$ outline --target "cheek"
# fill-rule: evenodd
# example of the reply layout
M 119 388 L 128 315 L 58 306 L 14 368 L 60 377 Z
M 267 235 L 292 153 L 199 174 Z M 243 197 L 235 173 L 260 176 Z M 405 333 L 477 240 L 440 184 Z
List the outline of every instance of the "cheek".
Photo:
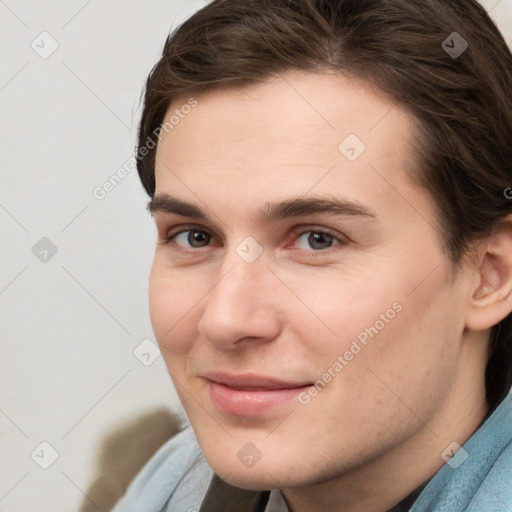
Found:
M 405 294 L 396 289 L 399 304 L 390 302 L 390 293 L 379 295 L 368 295 L 363 306 L 351 316 L 340 304 L 336 318 L 335 308 L 329 308 L 325 319 L 338 327 L 340 334 L 312 343 L 308 337 L 309 351 L 302 356 L 315 370 L 317 393 L 302 397 L 301 408 L 304 424 L 319 417 L 325 418 L 323 436 L 356 440 L 363 447 L 375 447 L 393 442 L 400 433 L 412 432 L 421 425 L 418 418 L 428 419 L 433 415 L 455 378 L 459 347 L 457 337 L 463 326 L 453 323 L 453 312 L 445 306 L 451 295 L 450 290 L 442 284 L 442 276 L 438 276 L 419 294 Z M 315 433 L 304 430 L 308 442 L 316 442 Z M 388 323 L 380 319 L 380 314 L 385 314 L 391 306 L 393 313 L 388 313 Z M 360 333 L 366 334 L 364 343 L 357 338 Z
M 387 331 L 390 325 L 398 321 L 403 309 L 400 300 L 400 290 L 391 283 L 377 283 L 374 275 L 355 270 L 348 272 L 313 273 L 309 276 L 293 279 L 295 296 L 289 295 L 287 302 L 287 310 L 290 328 L 295 331 L 310 353 L 304 360 L 318 362 L 321 368 L 350 349 L 353 340 L 359 340 L 362 347 L 366 341 Z
M 288 304 L 292 327 L 296 338 L 300 339 L 301 360 L 310 363 L 315 377 L 328 381 L 336 381 L 338 386 L 325 386 L 333 391 L 339 386 L 351 390 L 350 396 L 361 396 L 364 388 L 368 396 L 373 396 L 375 386 L 382 387 L 379 376 L 398 393 L 406 395 L 426 392 L 424 381 L 435 376 L 445 383 L 452 368 L 456 365 L 458 350 L 457 342 L 463 330 L 463 321 L 453 322 L 454 318 L 463 319 L 462 310 L 458 311 L 453 293 L 440 268 L 421 283 L 424 276 L 418 275 L 417 267 L 409 269 L 404 264 L 370 276 L 360 273 L 321 279 L 322 287 L 314 287 L 306 278 L 296 290 L 301 301 L 291 298 Z
M 204 280 L 195 279 L 192 287 L 189 278 L 179 272 L 168 268 L 155 257 L 149 280 L 149 306 L 151 322 L 156 338 L 166 362 L 169 356 L 178 357 L 185 355 L 190 349 L 199 319 L 198 312 L 202 301 L 208 289 L 207 283 L 201 284 Z

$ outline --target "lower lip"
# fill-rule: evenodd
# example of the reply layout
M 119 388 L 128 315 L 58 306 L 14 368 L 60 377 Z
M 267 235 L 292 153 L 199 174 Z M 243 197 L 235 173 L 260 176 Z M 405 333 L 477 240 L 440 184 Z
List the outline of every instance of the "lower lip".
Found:
M 211 381 L 208 386 L 211 399 L 219 410 L 227 414 L 239 416 L 252 417 L 260 416 L 271 411 L 279 406 L 291 401 L 302 391 L 310 386 L 294 388 L 266 390 L 255 390 L 251 391 L 239 390 Z

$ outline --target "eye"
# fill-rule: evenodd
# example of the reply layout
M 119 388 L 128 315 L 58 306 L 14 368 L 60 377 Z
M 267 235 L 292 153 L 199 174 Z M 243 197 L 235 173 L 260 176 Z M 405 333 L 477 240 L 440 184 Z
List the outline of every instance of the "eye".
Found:
M 176 234 L 169 237 L 168 241 L 174 241 L 178 245 L 182 247 L 186 248 L 190 247 L 197 248 L 208 246 L 211 240 L 211 235 L 204 231 L 196 229 L 190 229 Z
M 306 232 L 305 232 L 298 236 L 295 243 L 296 247 L 302 250 L 308 250 L 312 249 L 315 251 L 319 251 L 328 249 L 334 245 L 339 245 L 340 241 L 333 235 L 327 232 L 319 230 L 311 230 Z

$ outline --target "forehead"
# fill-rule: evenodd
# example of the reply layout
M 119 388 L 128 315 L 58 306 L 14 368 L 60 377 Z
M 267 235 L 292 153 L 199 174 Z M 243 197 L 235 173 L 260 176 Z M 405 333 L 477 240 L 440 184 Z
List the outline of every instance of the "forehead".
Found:
M 404 190 L 414 185 L 406 169 L 414 165 L 413 139 L 415 120 L 405 107 L 394 98 L 365 81 L 336 74 L 309 73 L 293 71 L 262 82 L 239 86 L 222 87 L 195 95 L 197 105 L 193 108 L 183 108 L 189 101 L 189 95 L 176 98 L 168 110 L 164 122 L 174 116 L 172 129 L 162 133 L 156 156 L 156 193 L 179 189 L 189 198 L 191 188 L 207 195 L 222 188 L 225 199 L 239 200 L 241 188 L 247 198 L 264 199 L 263 195 L 303 195 L 309 192 L 339 191 L 349 196 L 369 199 L 384 192 L 386 196 L 396 196 L 396 189 Z

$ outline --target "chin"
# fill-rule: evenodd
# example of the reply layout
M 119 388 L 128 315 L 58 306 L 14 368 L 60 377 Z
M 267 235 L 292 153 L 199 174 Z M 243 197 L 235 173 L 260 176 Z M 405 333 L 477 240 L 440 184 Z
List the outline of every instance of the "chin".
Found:
M 298 464 L 297 456 L 289 460 L 278 458 L 269 454 L 261 453 L 261 457 L 258 461 L 248 459 L 244 461 L 244 456 L 254 450 L 248 442 L 245 449 L 226 447 L 225 451 L 217 447 L 201 447 L 206 460 L 215 473 L 225 481 L 234 486 L 248 490 L 261 491 L 287 487 L 297 487 L 305 484 L 303 476 L 296 473 Z
M 234 472 L 222 479 L 231 485 L 244 489 L 255 491 L 266 491 L 281 487 L 281 486 L 275 479 L 263 474 L 242 471 L 236 474 Z

